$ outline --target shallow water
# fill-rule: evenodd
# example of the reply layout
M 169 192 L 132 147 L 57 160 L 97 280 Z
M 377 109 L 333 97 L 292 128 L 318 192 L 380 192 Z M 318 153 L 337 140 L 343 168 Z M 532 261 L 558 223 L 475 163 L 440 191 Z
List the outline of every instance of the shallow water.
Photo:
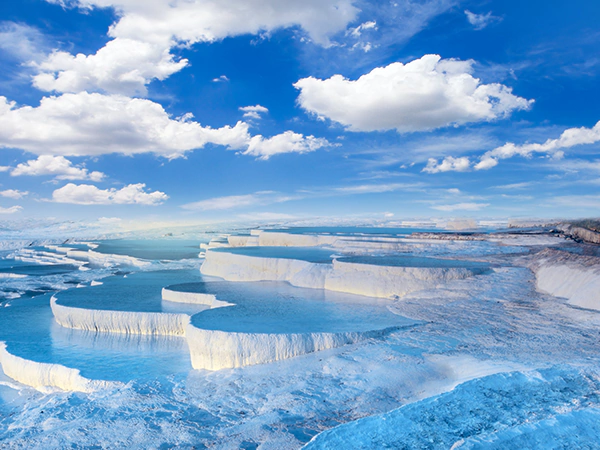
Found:
M 329 249 L 325 249 L 317 247 L 278 247 L 263 246 L 259 247 L 248 247 L 220 248 L 212 249 L 209 251 L 230 253 L 239 255 L 268 258 L 296 259 L 314 263 L 331 263 L 336 251 Z
M 204 311 L 192 317 L 192 324 L 203 329 L 249 333 L 302 333 L 325 332 L 358 332 L 412 325 L 416 322 L 391 313 L 387 307 L 388 302 L 384 300 L 314 289 L 306 289 L 294 287 L 284 282 L 265 282 L 243 283 L 210 282 L 171 286 L 170 289 L 186 292 L 198 292 L 214 294 L 218 299 L 236 304 L 234 306 Z

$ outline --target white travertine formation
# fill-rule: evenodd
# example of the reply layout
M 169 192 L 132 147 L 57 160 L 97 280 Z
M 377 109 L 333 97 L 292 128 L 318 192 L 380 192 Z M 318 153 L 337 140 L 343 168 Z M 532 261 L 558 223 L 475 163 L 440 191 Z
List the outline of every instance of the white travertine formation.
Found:
M 228 242 L 231 247 L 257 246 L 259 245 L 259 241 L 258 236 L 238 235 L 232 235 L 228 237 Z
M 457 279 L 463 279 L 483 272 L 483 269 L 469 268 L 444 268 L 384 266 L 341 262 L 336 260 L 333 264 L 333 269 L 326 278 L 324 288 L 329 290 L 382 298 L 401 297 L 411 292 L 432 288 L 442 283 Z
M 324 245 L 331 245 L 340 238 L 338 236 L 326 235 L 315 235 L 295 234 L 283 232 L 270 232 L 264 231 L 258 237 L 259 246 L 293 246 L 308 247 Z
M 338 347 L 370 338 L 382 336 L 396 328 L 363 332 L 274 334 L 260 333 L 239 333 L 200 329 L 190 324 L 187 330 L 187 339 L 190 351 L 192 365 L 195 369 L 216 370 L 268 363 L 290 358 L 309 353 Z
M 97 265 L 109 265 L 120 264 L 138 267 L 145 267 L 151 265 L 151 262 L 142 260 L 131 256 L 111 254 L 105 254 L 91 250 L 86 251 L 78 250 L 71 250 L 66 253 L 67 257 L 80 261 L 85 261 Z
M 0 342 L 0 363 L 5 374 L 14 380 L 25 385 L 41 390 L 46 390 L 49 388 L 56 388 L 67 391 L 90 392 L 108 388 L 115 388 L 121 383 L 88 379 L 80 375 L 80 371 L 57 364 L 43 363 L 28 360 L 14 355 L 8 352 L 6 346 L 5 342 Z
M 205 305 L 209 306 L 211 309 L 228 306 L 232 306 L 234 304 L 218 300 L 214 294 L 187 292 L 183 292 L 167 289 L 169 288 L 163 288 L 161 293 L 162 297 L 162 300 L 178 303 Z
M 412 267 L 395 267 L 365 264 L 348 263 L 334 260 L 333 264 L 321 264 L 291 259 L 258 257 L 222 252 L 209 252 L 201 268 L 202 274 L 220 277 L 228 281 L 287 281 L 294 286 L 321 289 L 381 298 L 389 298 L 402 296 L 414 291 L 432 288 L 449 280 L 466 278 L 483 272 L 481 268 L 434 268 Z
M 530 265 L 536 276 L 537 290 L 559 297 L 567 298 L 569 304 L 589 309 L 600 310 L 600 258 L 578 255 L 561 251 L 547 249 L 534 256 L 534 263 Z
M 58 304 L 56 298 L 52 297 L 51 306 L 56 322 L 64 327 L 90 331 L 96 331 L 120 333 L 155 335 L 172 335 L 181 336 L 185 335 L 185 329 L 191 317 L 186 314 L 178 314 L 154 312 L 143 312 L 121 311 L 88 309 L 71 307 Z

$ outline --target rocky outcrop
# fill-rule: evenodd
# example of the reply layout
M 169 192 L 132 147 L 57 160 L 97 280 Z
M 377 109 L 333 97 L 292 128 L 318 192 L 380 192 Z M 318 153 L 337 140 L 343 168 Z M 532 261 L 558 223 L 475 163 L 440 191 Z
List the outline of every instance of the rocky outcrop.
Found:
M 562 224 L 558 227 L 565 235 L 577 241 L 582 241 L 587 243 L 596 244 L 600 244 L 600 233 L 588 229 L 573 225 L 569 224 Z

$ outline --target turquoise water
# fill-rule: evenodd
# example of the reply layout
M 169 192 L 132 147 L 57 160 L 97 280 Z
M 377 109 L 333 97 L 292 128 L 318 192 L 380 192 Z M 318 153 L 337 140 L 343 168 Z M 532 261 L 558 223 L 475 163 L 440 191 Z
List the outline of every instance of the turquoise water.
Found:
M 376 265 L 381 266 L 406 267 L 431 268 L 461 268 L 484 269 L 491 267 L 488 263 L 474 261 L 464 260 L 443 259 L 426 257 L 421 257 L 405 255 L 398 255 L 374 256 L 354 256 L 340 257 L 337 259 L 341 262 Z
M 142 240 L 128 239 L 120 239 L 116 240 L 106 240 L 98 242 L 98 246 L 95 251 L 108 254 L 126 255 L 148 260 L 177 260 L 197 258 L 200 251 L 200 243 L 205 241 L 196 240 L 168 239 L 159 240 L 157 239 L 146 239 Z
M 388 301 L 379 299 L 312 289 L 306 289 L 294 287 L 284 282 L 263 282 L 243 283 L 210 282 L 175 285 L 169 289 L 185 292 L 197 292 L 213 294 L 220 300 L 234 303 L 236 306 L 207 310 L 192 317 L 192 323 L 199 328 L 232 332 L 257 333 L 296 333 L 365 331 L 378 330 L 386 328 L 412 325 L 416 322 L 391 313 L 387 307 Z
M 209 251 L 231 253 L 241 255 L 258 257 L 271 258 L 295 259 L 315 263 L 331 263 L 336 251 L 315 247 L 276 247 L 262 246 L 260 247 L 248 247 L 220 248 L 212 249 Z
M 17 356 L 38 362 L 59 364 L 72 368 L 80 369 L 83 376 L 93 379 L 110 380 L 127 382 L 137 379 L 151 379 L 179 372 L 186 372 L 191 369 L 187 344 L 183 338 L 173 337 L 130 336 L 116 334 L 94 333 L 63 328 L 56 324 L 49 305 L 51 293 L 31 299 L 13 301 L 10 307 L 0 309 L 0 340 L 6 341 L 8 351 Z
M 72 306 L 81 308 L 123 311 L 156 312 L 163 312 L 163 307 L 161 293 L 162 288 L 173 282 L 184 282 L 201 281 L 201 275 L 197 269 L 184 269 L 182 270 L 156 270 L 144 272 L 133 272 L 126 275 L 116 275 L 102 280 L 102 285 L 87 287 L 83 289 L 73 289 L 56 294 L 59 305 Z M 188 310 L 194 310 L 195 306 L 189 305 Z

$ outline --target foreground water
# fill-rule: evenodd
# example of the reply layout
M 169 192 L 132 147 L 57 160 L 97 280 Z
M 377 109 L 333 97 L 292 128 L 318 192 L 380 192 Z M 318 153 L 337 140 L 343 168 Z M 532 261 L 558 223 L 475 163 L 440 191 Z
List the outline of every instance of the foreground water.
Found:
M 241 255 L 298 259 L 327 264 L 335 257 L 350 262 L 403 267 L 485 267 L 483 274 L 439 284 L 397 300 L 379 299 L 294 287 L 284 282 L 231 283 L 200 275 L 199 241 L 164 239 L 68 243 L 54 248 L 36 247 L 2 253 L 1 268 L 0 338 L 10 353 L 35 362 L 59 364 L 79 370 L 85 378 L 118 382 L 111 387 L 90 393 L 31 388 L 4 376 L 0 381 L 0 447 L 15 448 L 299 448 L 324 431 L 310 443 L 310 448 L 564 448 L 597 448 L 600 436 L 599 312 L 568 306 L 564 300 L 536 292 L 533 272 L 517 263 L 520 256 L 549 243 L 532 240 L 413 243 L 409 254 L 340 254 L 340 248 L 244 248 L 232 250 Z M 187 343 L 183 337 L 132 335 L 66 329 L 57 324 L 49 307 L 52 295 L 63 305 L 94 310 L 188 313 L 194 326 L 224 332 L 265 333 L 339 332 L 391 328 L 388 334 L 349 345 L 262 365 L 214 371 L 192 369 Z M 180 291 L 212 294 L 236 305 L 207 311 L 205 306 L 162 302 L 161 288 L 170 286 Z M 368 229 L 343 229 L 340 234 L 369 233 Z M 84 256 L 89 249 L 100 255 Z M 293 232 L 325 232 L 311 229 Z M 573 245 L 552 241 L 555 246 Z

